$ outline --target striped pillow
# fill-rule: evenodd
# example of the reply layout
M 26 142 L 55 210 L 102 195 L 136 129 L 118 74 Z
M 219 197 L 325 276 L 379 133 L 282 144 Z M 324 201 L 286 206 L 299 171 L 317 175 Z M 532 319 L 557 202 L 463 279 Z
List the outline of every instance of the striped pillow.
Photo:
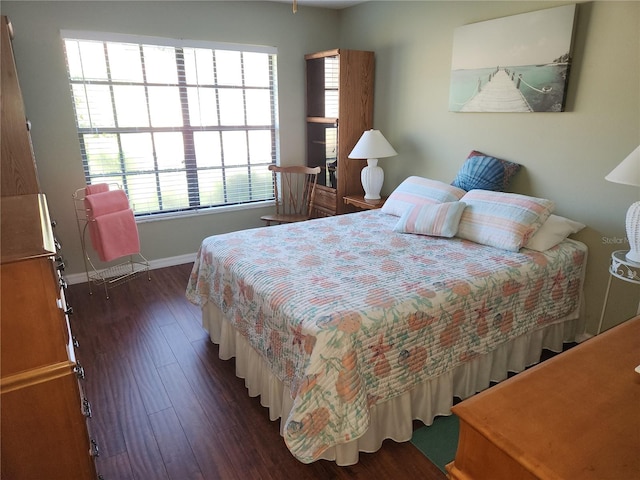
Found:
M 402 233 L 409 233 L 452 238 L 457 232 L 460 219 L 466 205 L 464 202 L 457 201 L 431 205 L 415 206 L 406 211 L 395 226 L 394 231 Z
M 391 194 L 384 204 L 381 210 L 384 213 L 397 216 L 401 216 L 408 210 L 415 206 L 419 206 L 427 204 L 434 204 L 457 201 L 466 193 L 464 190 L 439 181 L 416 176 L 410 176 L 401 183 Z
M 462 199 L 467 205 L 462 215 L 457 233 L 458 237 L 478 243 L 512 251 L 517 251 L 524 246 L 546 220 L 555 208 L 555 204 L 550 200 L 510 193 L 481 190 L 471 190 Z

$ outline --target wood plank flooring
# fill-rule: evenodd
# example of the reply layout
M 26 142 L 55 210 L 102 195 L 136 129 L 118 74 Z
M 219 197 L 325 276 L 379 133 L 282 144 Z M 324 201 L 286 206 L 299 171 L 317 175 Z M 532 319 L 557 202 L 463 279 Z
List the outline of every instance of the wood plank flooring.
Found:
M 87 373 L 83 385 L 92 406 L 93 415 L 89 422 L 91 434 L 99 444 L 98 471 L 106 480 L 271 479 L 404 479 L 443 480 L 446 476 L 410 443 L 397 443 L 387 439 L 380 450 L 373 454 L 360 454 L 360 462 L 355 466 L 339 467 L 332 462 L 319 461 L 309 465 L 302 464 L 291 455 L 279 433 L 279 421 L 273 422 L 268 419 L 268 410 L 260 405 L 259 398 L 250 398 L 242 380 L 235 376 L 235 362 L 218 359 L 218 347 L 210 341 L 200 322 L 200 309 L 186 301 L 185 291 L 191 263 L 152 271 L 150 281 L 142 277 L 110 290 L 110 299 L 106 300 L 103 289 L 95 289 L 91 296 L 86 284 L 71 285 L 68 290 L 68 302 L 75 309 L 70 321 L 78 341 L 77 357 Z

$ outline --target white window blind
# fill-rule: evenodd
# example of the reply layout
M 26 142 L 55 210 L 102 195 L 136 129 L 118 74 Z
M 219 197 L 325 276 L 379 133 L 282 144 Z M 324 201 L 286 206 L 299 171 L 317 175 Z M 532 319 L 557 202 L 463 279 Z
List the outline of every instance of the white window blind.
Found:
M 274 192 L 268 165 L 277 163 L 277 115 L 276 50 L 270 47 L 218 44 L 205 42 L 70 31 L 62 31 L 81 151 L 87 184 L 116 183 L 123 185 L 136 216 L 255 202 L 274 199 Z

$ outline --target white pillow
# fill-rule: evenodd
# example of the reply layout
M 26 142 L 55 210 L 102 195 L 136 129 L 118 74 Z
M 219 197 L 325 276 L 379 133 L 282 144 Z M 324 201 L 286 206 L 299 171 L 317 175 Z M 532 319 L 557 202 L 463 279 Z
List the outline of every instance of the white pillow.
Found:
M 466 193 L 464 190 L 439 181 L 417 176 L 410 176 L 401 183 L 391 194 L 384 204 L 381 210 L 384 213 L 397 216 L 401 216 L 408 210 L 415 206 L 419 206 L 427 204 L 434 204 L 457 201 Z
M 533 236 L 525 246 L 525 248 L 542 252 L 547 250 L 555 246 L 561 242 L 571 234 L 577 233 L 586 226 L 582 223 L 571 220 L 567 218 L 551 214 L 545 222 Z
M 460 220 L 466 204 L 462 202 L 457 201 L 455 202 L 448 202 L 432 205 L 415 206 L 406 211 L 394 227 L 394 231 L 402 233 L 410 233 L 451 238 L 457 233 Z

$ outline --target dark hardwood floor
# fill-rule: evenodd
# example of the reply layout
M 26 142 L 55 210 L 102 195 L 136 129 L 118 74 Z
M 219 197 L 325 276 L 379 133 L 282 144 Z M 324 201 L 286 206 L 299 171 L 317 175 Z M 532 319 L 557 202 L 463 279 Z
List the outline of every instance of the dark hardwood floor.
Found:
M 446 476 L 410 443 L 397 443 L 386 439 L 381 450 L 373 454 L 360 454 L 360 462 L 355 466 L 339 467 L 332 462 L 319 461 L 309 465 L 302 464 L 291 455 L 279 433 L 279 422 L 269 421 L 267 409 L 261 406 L 258 398 L 249 398 L 243 380 L 235 377 L 235 362 L 218 359 L 218 347 L 211 343 L 200 322 L 200 310 L 185 299 L 185 290 L 191 264 L 152 270 L 150 282 L 144 276 L 110 290 L 110 299 L 106 299 L 103 290 L 97 289 L 89 296 L 87 284 L 71 285 L 68 291 L 68 301 L 75 311 L 70 320 L 79 344 L 77 357 L 87 373 L 83 385 L 92 406 L 91 435 L 99 444 L 98 471 L 106 480 L 217 479 L 403 479 L 443 480 Z

